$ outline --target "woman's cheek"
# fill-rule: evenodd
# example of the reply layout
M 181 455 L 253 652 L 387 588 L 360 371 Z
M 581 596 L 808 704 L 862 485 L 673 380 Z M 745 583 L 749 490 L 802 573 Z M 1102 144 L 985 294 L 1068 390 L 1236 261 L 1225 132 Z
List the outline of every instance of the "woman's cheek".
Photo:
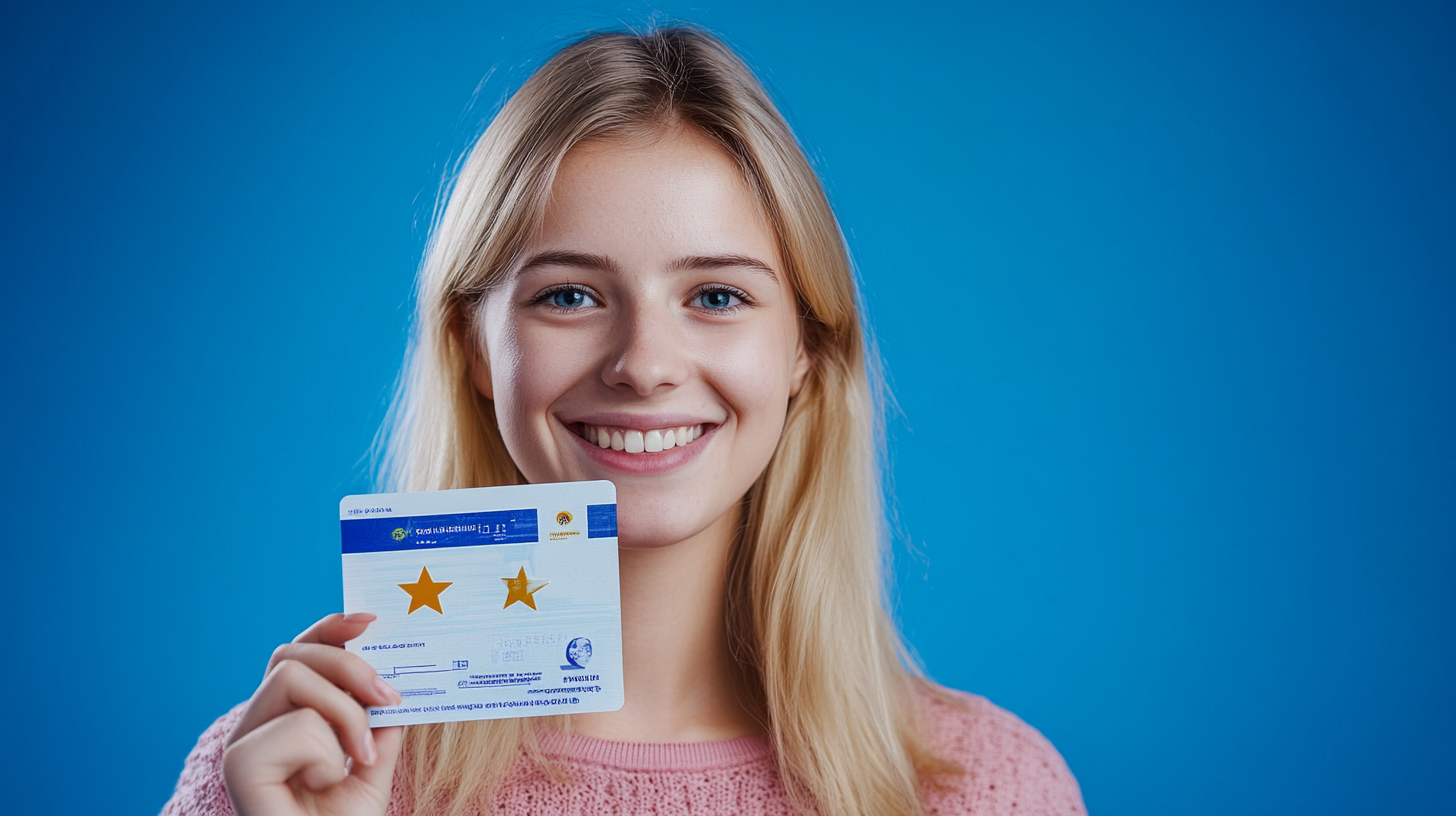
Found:
M 787 409 L 791 360 L 776 334 L 759 330 L 740 337 L 736 343 L 718 343 L 711 345 L 706 367 L 717 390 L 729 404 L 737 418 L 741 437 L 736 444 L 766 465 L 779 439 Z
M 530 481 L 547 481 L 561 477 L 559 452 L 554 448 L 551 409 L 556 402 L 581 380 L 582 354 L 561 333 L 523 330 L 502 337 L 498 355 L 492 355 L 496 385 L 495 408 L 503 437 L 517 465 Z

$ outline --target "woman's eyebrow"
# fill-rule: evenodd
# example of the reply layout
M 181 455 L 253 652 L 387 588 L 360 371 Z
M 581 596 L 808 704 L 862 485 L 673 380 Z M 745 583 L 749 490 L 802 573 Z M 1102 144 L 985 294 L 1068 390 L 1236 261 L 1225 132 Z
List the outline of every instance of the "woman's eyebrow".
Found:
M 519 273 L 523 273 L 539 267 L 554 266 L 563 266 L 590 269 L 621 275 L 621 269 L 617 263 L 607 256 L 567 250 L 540 252 L 528 258 L 519 268 Z
M 778 280 L 776 271 L 768 264 L 749 256 L 734 254 L 720 254 L 705 256 L 690 256 L 678 259 L 669 266 L 669 271 L 706 270 L 728 268 L 745 268 L 763 272 L 776 282 Z
M 519 274 L 541 267 L 562 266 L 589 269 L 620 275 L 623 270 L 614 260 L 604 255 L 568 250 L 554 250 L 535 254 L 526 259 L 519 268 Z M 777 282 L 777 273 L 770 265 L 750 256 L 729 253 L 712 255 L 688 256 L 672 261 L 667 270 L 671 272 L 733 268 L 743 268 L 762 272 Z

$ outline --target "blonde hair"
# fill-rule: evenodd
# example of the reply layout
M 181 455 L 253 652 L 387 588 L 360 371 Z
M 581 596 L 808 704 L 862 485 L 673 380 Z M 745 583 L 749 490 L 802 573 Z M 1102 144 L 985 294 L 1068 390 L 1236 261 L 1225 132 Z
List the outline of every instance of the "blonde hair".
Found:
M 416 320 L 406 367 L 386 428 L 385 487 L 401 490 L 432 490 L 524 482 L 508 454 L 491 403 L 473 387 L 469 367 L 479 341 L 473 322 L 479 300 L 510 269 L 540 221 L 558 168 L 569 149 L 588 140 L 650 135 L 672 127 L 692 127 L 721 146 L 735 161 L 777 233 L 786 273 L 800 304 L 804 342 L 814 361 L 806 382 L 790 404 L 782 436 L 769 465 L 744 499 L 746 523 L 734 548 L 728 579 L 728 630 L 738 657 L 759 681 L 771 736 L 787 791 L 797 808 L 832 814 L 919 814 L 922 776 L 949 769 L 924 749 L 912 691 L 918 680 L 886 611 L 884 530 L 878 467 L 880 413 L 851 268 L 840 230 L 816 175 L 781 115 L 746 65 L 718 39 L 694 29 L 672 28 L 641 34 L 594 35 L 561 49 L 508 100 L 464 161 L 433 231 L 419 276 Z M 537 762 L 546 762 L 534 729 L 521 719 L 411 727 L 402 771 L 418 812 L 462 813 L 489 800 L 524 748 Z

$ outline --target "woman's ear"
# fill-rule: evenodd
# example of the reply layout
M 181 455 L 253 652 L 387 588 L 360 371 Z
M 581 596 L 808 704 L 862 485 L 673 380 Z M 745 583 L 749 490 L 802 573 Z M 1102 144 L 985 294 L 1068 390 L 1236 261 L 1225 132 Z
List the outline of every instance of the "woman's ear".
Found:
M 472 347 L 470 361 L 470 373 L 472 381 L 477 391 L 487 399 L 493 401 L 493 387 L 488 363 L 482 350 L 477 347 Z
M 790 399 L 798 395 L 813 364 L 812 356 L 806 348 L 801 335 L 798 343 L 795 362 L 791 377 Z
M 468 325 L 465 320 L 457 316 L 451 323 L 451 327 L 461 345 L 466 350 L 471 381 L 477 391 L 487 399 L 493 401 L 493 386 L 487 356 L 473 326 Z

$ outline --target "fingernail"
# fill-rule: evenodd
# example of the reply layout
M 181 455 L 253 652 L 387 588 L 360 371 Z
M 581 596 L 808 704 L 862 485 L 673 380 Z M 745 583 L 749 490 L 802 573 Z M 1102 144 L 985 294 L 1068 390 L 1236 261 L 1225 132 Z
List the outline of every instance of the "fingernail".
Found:
M 371 732 L 366 735 L 366 745 L 365 743 L 366 757 L 363 763 L 368 766 L 373 766 L 377 760 L 378 756 L 376 746 Z
M 379 696 L 387 701 L 399 702 L 401 699 L 396 691 L 386 682 L 381 678 L 377 678 L 374 682 L 375 689 Z
M 371 613 L 363 612 L 344 614 L 343 621 L 352 623 L 371 622 L 375 620 L 377 616 Z

